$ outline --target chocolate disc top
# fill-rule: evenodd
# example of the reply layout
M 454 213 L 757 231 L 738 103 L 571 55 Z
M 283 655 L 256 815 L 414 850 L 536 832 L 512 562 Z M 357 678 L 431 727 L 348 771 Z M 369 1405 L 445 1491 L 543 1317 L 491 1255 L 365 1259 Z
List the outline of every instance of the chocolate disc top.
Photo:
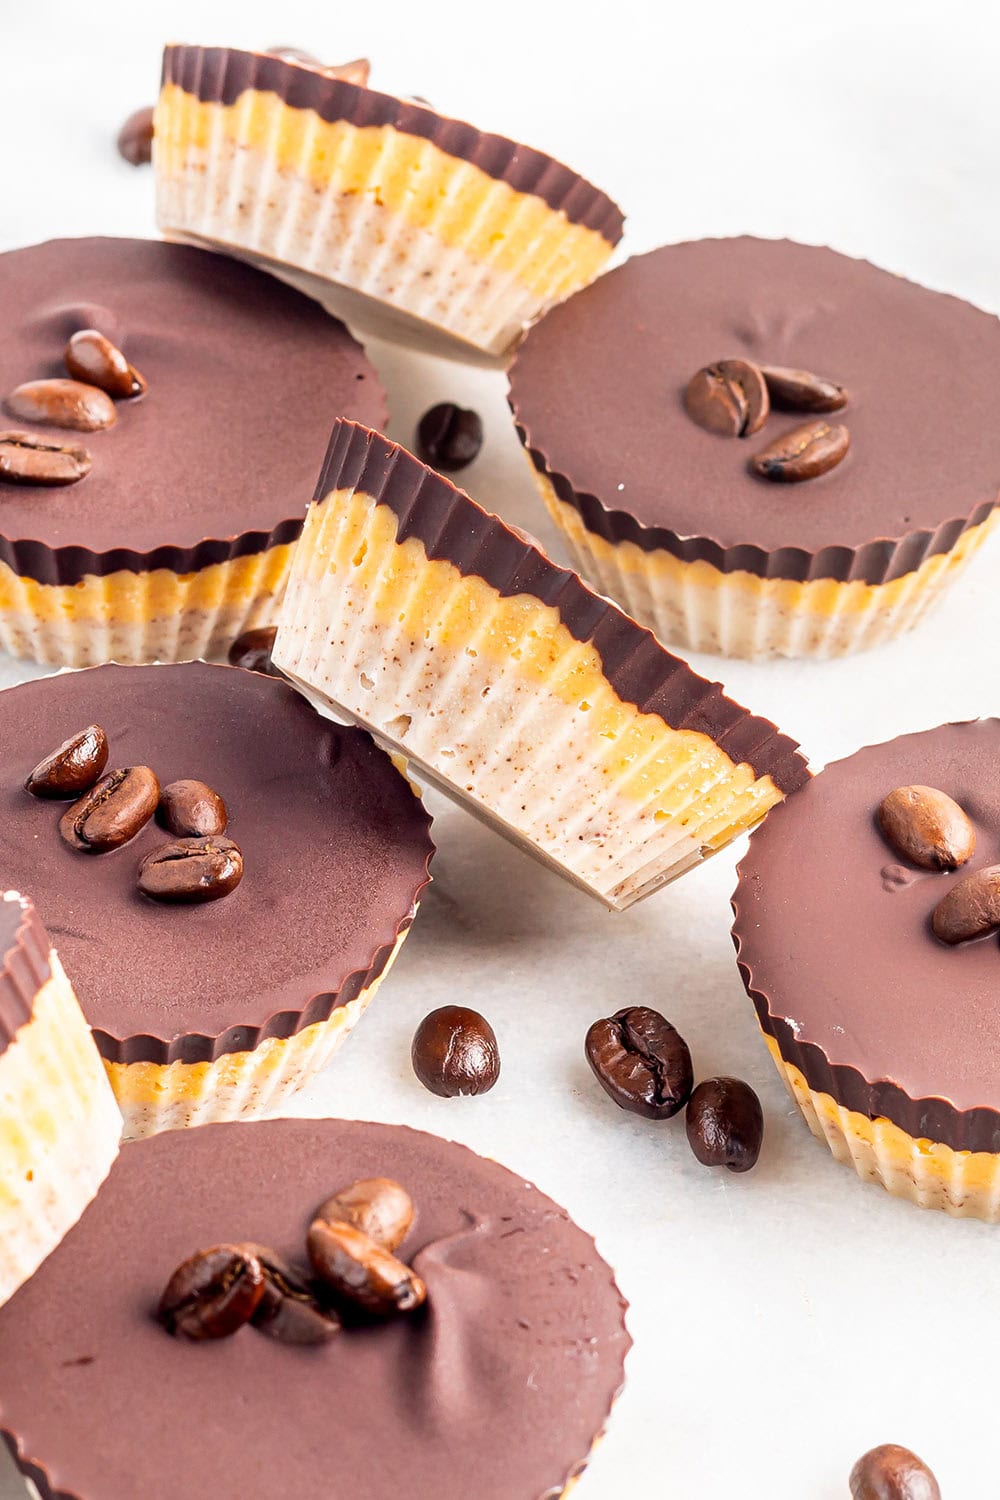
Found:
M 648 550 L 662 546 L 689 560 L 702 557 L 719 567 L 790 577 L 825 576 L 883 578 L 911 570 L 927 552 L 950 548 L 968 518 L 985 519 L 1000 490 L 1000 436 L 993 400 L 1000 378 L 1000 324 L 995 317 L 858 260 L 790 242 L 739 238 L 682 243 L 635 257 L 549 313 L 528 333 L 511 370 L 511 404 L 537 466 L 551 475 L 561 498 L 579 506 L 589 528 L 613 541 L 631 540 Z M 698 425 L 684 409 L 684 388 L 701 367 L 732 358 L 808 372 L 848 390 L 848 403 L 835 417 L 850 430 L 850 453 L 842 464 L 800 486 L 772 485 L 749 471 L 751 454 L 804 419 L 776 409 L 754 438 L 724 438 Z
M 586 1459 L 621 1385 L 627 1345 L 623 1301 L 593 1242 L 555 1203 L 503 1167 L 454 1144 L 404 1128 L 335 1120 L 281 1120 L 170 1132 L 124 1149 L 97 1198 L 34 1278 L 0 1312 L 0 1426 L 11 1434 L 44 1500 L 213 1500 L 325 1495 L 332 1500 L 399 1495 L 422 1500 L 537 1500 L 558 1494 Z M 229 1240 L 254 1239 L 301 1266 L 311 1212 L 340 1184 L 385 1173 L 406 1186 L 416 1209 L 413 1225 L 397 1252 L 427 1284 L 427 1306 L 409 1318 L 346 1329 L 332 1342 L 305 1350 L 247 1330 L 209 1344 L 169 1337 L 153 1317 L 173 1268 L 196 1251 Z
M 996 933 L 952 948 L 933 935 L 931 913 L 949 890 L 975 870 L 1000 863 L 1000 719 L 948 725 L 867 748 L 826 768 L 755 831 L 739 872 L 734 932 L 741 970 L 764 1030 L 777 1040 L 783 1057 L 802 1071 L 812 1087 L 871 1117 L 885 1116 L 915 1137 L 928 1136 L 956 1148 L 1000 1152 L 1000 945 Z M 876 818 L 881 801 L 895 788 L 917 783 L 951 796 L 969 817 L 977 835 L 973 855 L 955 871 L 928 870 L 906 859 L 886 839 Z
M 367 735 L 323 720 L 282 681 L 234 668 L 189 663 L 171 666 L 95 668 L 34 681 L 0 693 L 0 861 L 4 882 L 44 893 L 43 916 L 104 1056 L 112 1060 L 195 1061 L 254 1046 L 264 1035 L 287 1036 L 350 1000 L 383 969 L 399 931 L 410 923 L 432 853 L 428 817 L 411 788 Z M 184 908 L 151 900 L 137 888 L 138 864 L 169 837 L 153 819 L 128 843 L 103 854 L 80 853 L 60 837 L 58 824 L 66 805 L 43 802 L 24 791 L 23 778 L 40 756 L 85 724 L 96 722 L 107 732 L 113 766 L 150 766 L 163 785 L 188 776 L 204 781 L 225 799 L 229 834 L 243 852 L 245 878 L 227 898 Z

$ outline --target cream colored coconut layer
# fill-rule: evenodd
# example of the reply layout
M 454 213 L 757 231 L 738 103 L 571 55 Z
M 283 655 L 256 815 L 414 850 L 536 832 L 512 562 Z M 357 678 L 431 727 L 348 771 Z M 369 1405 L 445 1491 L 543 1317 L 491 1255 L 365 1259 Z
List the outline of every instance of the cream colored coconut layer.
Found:
M 575 640 L 554 608 L 529 595 L 505 597 L 478 576 L 464 575 L 448 561 L 430 559 L 418 537 L 399 543 L 395 513 L 368 494 L 343 489 L 310 508 L 280 619 L 273 660 L 317 702 L 347 714 L 506 832 L 613 907 L 626 907 L 757 823 L 782 795 L 769 777 L 757 778 L 750 765 L 736 765 L 706 734 L 670 728 L 657 714 L 645 714 L 615 694 L 594 646 Z
M 821 579 L 802 582 L 777 578 L 766 579 L 742 570 L 726 574 L 703 560 L 685 563 L 663 548 L 648 552 L 629 541 L 612 543 L 588 530 L 578 509 L 558 498 L 550 480 L 532 465 L 533 475 L 548 511 L 568 541 L 576 566 L 595 588 L 618 602 L 663 641 L 698 650 L 745 658 L 842 656 L 879 645 L 913 628 L 948 588 L 999 521 L 1000 511 L 963 533 L 951 552 L 929 556 L 919 568 L 884 585 Z
M 99 1190 L 118 1153 L 123 1124 L 95 1046 L 71 986 L 55 953 L 50 954 L 51 975 L 35 997 L 32 1016 L 0 1056 L 0 1306 L 8 1299 L 64 1237 Z
M 154 123 L 158 223 L 166 233 L 211 241 L 299 269 L 389 305 L 494 355 L 503 353 L 527 323 L 595 278 L 614 248 L 597 232 L 574 222 L 533 194 L 520 192 L 422 138 L 385 126 L 359 126 L 347 121 L 326 122 L 313 111 L 291 108 L 278 95 L 249 89 L 231 106 L 200 101 L 173 83 L 162 89 Z

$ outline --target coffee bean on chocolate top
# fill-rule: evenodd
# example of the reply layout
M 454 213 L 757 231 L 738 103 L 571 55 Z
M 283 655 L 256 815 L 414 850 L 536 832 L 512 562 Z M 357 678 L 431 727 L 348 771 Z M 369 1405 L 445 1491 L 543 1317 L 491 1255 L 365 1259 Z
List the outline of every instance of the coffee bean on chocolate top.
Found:
M 111 771 L 100 780 L 64 813 L 59 825 L 61 834 L 74 848 L 93 853 L 103 852 L 121 846 L 136 836 L 155 813 L 160 794 L 159 782 L 151 768 L 140 766 Z
M 223 799 L 211 788 L 199 780 L 182 779 L 171 783 L 162 789 L 157 815 L 159 823 L 178 838 L 202 838 L 223 834 L 227 826 L 227 810 Z
M 434 1094 L 444 1097 L 485 1093 L 496 1084 L 500 1071 L 499 1049 L 493 1029 L 483 1016 L 471 1009 L 449 1005 L 431 1012 L 419 1025 L 414 1035 L 411 1050 L 412 1065 L 417 1078 Z
M 405 1238 L 413 1221 L 414 1209 L 411 1197 L 400 1184 L 388 1178 L 372 1178 L 358 1181 L 340 1190 L 317 1208 L 314 1218 L 330 1222 L 346 1222 L 365 1233 L 378 1245 L 390 1251 L 395 1250 Z
M 259 1261 L 264 1271 L 264 1293 L 252 1317 L 253 1326 L 277 1341 L 300 1346 L 316 1345 L 329 1341 L 340 1329 L 340 1321 L 333 1312 L 319 1305 L 305 1279 L 274 1250 L 254 1243 L 244 1243 L 237 1248 Z
M 886 796 L 878 810 L 879 825 L 885 837 L 897 852 L 924 869 L 950 871 L 965 863 L 974 852 L 976 841 L 975 829 L 962 808 L 947 794 L 937 789 L 920 785 L 898 787 Z
M 621 1108 L 654 1119 L 667 1119 L 683 1108 L 693 1088 L 693 1070 L 689 1049 L 680 1034 L 660 1013 L 648 1007 L 636 1006 L 620 1010 L 613 1017 L 596 1021 L 588 1030 L 585 1046 L 588 1061 L 602 1087 Z
M 182 1334 L 197 1341 L 231 1336 L 249 1322 L 264 1296 L 265 1276 L 260 1262 L 245 1246 L 222 1244 L 191 1256 L 174 1271 L 160 1300 L 156 1316 L 171 1334 Z
M 100 389 L 113 398 L 128 399 L 142 394 L 147 388 L 147 382 L 130 363 L 124 353 L 103 334 L 91 327 L 72 334 L 64 352 L 64 362 L 70 376 Z
M 849 400 L 847 389 L 810 372 L 788 367 L 762 366 L 761 370 L 767 386 L 772 406 L 779 410 L 818 413 L 826 413 L 842 409 Z
M 753 434 L 763 426 L 769 414 L 770 403 L 766 384 L 759 368 L 748 361 L 737 359 L 726 359 L 705 367 L 691 377 L 684 394 L 685 409 L 693 421 L 706 430 L 724 436 L 744 437 Z
M 117 147 L 120 155 L 131 165 L 135 166 L 147 164 L 151 161 L 154 132 L 154 111 L 152 107 L 143 107 L 132 113 L 126 120 L 122 126 L 117 139 Z
M 370 78 L 371 64 L 368 58 L 357 58 L 343 64 L 326 64 L 313 54 L 298 48 L 289 46 L 275 46 L 267 49 L 267 54 L 314 69 L 330 79 L 346 82 L 362 87 L 367 87 Z
M 6 398 L 5 405 L 9 413 L 20 420 L 43 425 L 88 432 L 103 430 L 111 426 L 117 418 L 114 404 L 106 392 L 93 385 L 70 379 L 54 378 L 29 381 L 16 387 Z
M 243 857 L 239 847 L 229 838 L 217 836 L 209 838 L 180 838 L 163 844 L 145 856 L 139 867 L 138 882 L 140 890 L 152 899 L 168 903 L 188 904 L 208 902 L 228 895 L 241 883 L 244 871 Z
M 482 420 L 476 411 L 462 408 L 452 402 L 443 402 L 429 409 L 420 420 L 417 431 L 417 446 L 420 457 L 432 467 L 445 472 L 453 472 L 464 468 L 473 462 L 481 450 L 484 434 Z
M 26 778 L 25 789 L 38 798 L 59 799 L 76 798 L 93 786 L 107 764 L 109 749 L 105 731 L 98 725 L 90 725 L 67 739 L 36 765 Z
M 310 1226 L 307 1237 L 307 1248 L 312 1267 L 323 1288 L 334 1300 L 373 1316 L 383 1317 L 398 1312 L 407 1314 L 422 1305 L 426 1298 L 426 1288 L 417 1274 L 355 1226 L 344 1222 L 333 1222 L 317 1218 Z
M 846 426 L 829 424 L 819 419 L 797 427 L 777 438 L 751 459 L 751 468 L 758 476 L 775 482 L 795 483 L 819 477 L 837 466 L 847 454 L 850 444 L 849 432 Z
M 63 486 L 77 482 L 86 476 L 93 464 L 90 455 L 84 447 L 73 444 L 62 444 L 35 434 L 19 431 L 0 432 L 0 483 L 42 486 L 46 485 Z
M 277 677 L 281 675 L 272 662 L 271 655 L 277 632 L 276 627 L 266 627 L 244 631 L 231 645 L 228 652 L 228 660 L 231 665 L 263 674 Z
M 975 870 L 954 884 L 934 909 L 931 920 L 933 932 L 942 941 L 950 945 L 956 945 L 985 935 L 1000 927 L 1000 865 L 992 865 Z
M 697 1159 L 706 1166 L 726 1166 L 731 1172 L 746 1172 L 754 1166 L 759 1156 L 763 1138 L 763 1113 L 757 1096 L 749 1085 L 736 1078 L 720 1077 L 704 1081 L 695 1088 L 688 1102 L 686 1117 L 686 1128 L 688 1140 Z
M 885 1444 L 872 1449 L 860 1458 L 852 1470 L 849 1483 L 852 1500 L 941 1500 L 940 1488 L 931 1470 L 910 1450 L 894 1444 Z

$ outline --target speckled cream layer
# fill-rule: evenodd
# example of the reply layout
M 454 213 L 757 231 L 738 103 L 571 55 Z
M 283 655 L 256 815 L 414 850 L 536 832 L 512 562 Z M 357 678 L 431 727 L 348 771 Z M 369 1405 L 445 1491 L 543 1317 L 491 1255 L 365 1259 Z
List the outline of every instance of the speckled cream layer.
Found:
M 9 1298 L 67 1233 L 96 1194 L 117 1156 L 123 1125 L 89 1029 L 56 954 L 50 954 L 51 975 L 36 995 L 32 1016 L 0 1056 L 0 1306 Z
M 244 629 L 273 624 L 284 589 L 294 545 L 285 543 L 184 575 L 163 568 L 144 572 L 121 570 L 104 576 L 88 575 L 75 584 L 53 585 L 20 576 L 0 561 L 0 648 L 15 657 L 61 667 L 86 667 L 114 660 L 129 665 L 219 656 Z
M 477 575 L 464 575 L 448 561 L 429 559 L 418 537 L 398 543 L 395 512 L 360 491 L 336 491 L 310 510 L 289 584 L 273 659 L 316 702 L 344 712 L 503 830 L 609 905 L 620 909 L 656 889 L 758 822 L 782 796 L 769 777 L 757 778 L 750 765 L 736 765 L 706 734 L 678 729 L 620 699 L 607 680 L 598 651 L 572 637 L 555 608 L 528 594 L 506 598 Z
M 289 107 L 278 95 L 249 89 L 231 106 L 200 101 L 172 83 L 162 89 L 156 112 L 157 221 L 167 235 L 196 237 L 298 269 L 376 299 L 495 356 L 504 352 L 531 320 L 596 277 L 613 248 L 598 232 L 573 222 L 533 194 L 521 193 L 425 139 L 385 126 L 359 126 L 347 121 L 324 122 L 314 111 Z
M 912 629 L 942 596 L 1000 520 L 1000 510 L 980 525 L 967 529 L 950 552 L 931 556 L 916 570 L 884 585 L 822 579 L 800 582 L 778 578 L 766 579 L 744 571 L 724 573 L 703 560 L 685 563 L 663 548 L 649 552 L 628 541 L 612 543 L 588 530 L 579 511 L 558 497 L 549 479 L 532 466 L 533 476 L 549 512 L 567 540 L 576 566 L 596 589 L 613 599 L 666 643 L 742 658 L 795 657 L 832 658 L 880 645 Z
M 768 1048 L 790 1093 L 815 1137 L 828 1145 L 836 1160 L 852 1165 L 862 1181 L 879 1184 L 891 1194 L 925 1208 L 941 1210 L 955 1217 L 972 1217 L 992 1223 L 1000 1222 L 1000 1155 L 984 1152 L 957 1151 L 942 1142 L 915 1138 L 886 1118 L 873 1119 L 840 1105 L 831 1095 L 811 1089 L 801 1070 L 783 1059 L 776 1040 L 765 1035 Z

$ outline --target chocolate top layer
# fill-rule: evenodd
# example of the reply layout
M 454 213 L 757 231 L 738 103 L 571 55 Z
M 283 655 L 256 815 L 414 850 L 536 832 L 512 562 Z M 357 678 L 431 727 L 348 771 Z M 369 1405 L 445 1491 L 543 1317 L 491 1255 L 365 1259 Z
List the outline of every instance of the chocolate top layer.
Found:
M 273 92 L 297 109 L 310 110 L 327 122 L 346 120 L 359 127 L 389 127 L 428 140 L 450 155 L 466 162 L 517 191 L 537 196 L 571 221 L 593 229 L 613 246 L 620 240 L 625 222 L 620 209 L 606 194 L 554 158 L 502 136 L 484 133 L 471 125 L 439 115 L 430 107 L 327 76 L 313 67 L 283 57 L 231 49 L 173 45 L 164 50 L 162 83 L 174 84 L 207 103 L 233 104 L 248 90 Z
M 534 1500 L 557 1495 L 586 1459 L 622 1383 L 627 1339 L 622 1298 L 592 1241 L 558 1206 L 519 1177 L 457 1145 L 404 1128 L 333 1120 L 284 1120 L 244 1125 L 215 1125 L 161 1135 L 125 1148 L 95 1202 L 33 1279 L 0 1312 L 0 1423 L 45 1500 L 213 1500 L 325 1495 L 332 1500 L 399 1495 L 419 1500 Z M 152 1320 L 158 1298 L 175 1266 L 196 1250 L 225 1240 L 256 1239 L 301 1264 L 309 1216 L 330 1193 L 354 1180 L 378 1175 L 394 1177 L 411 1193 L 417 1211 L 413 1227 L 397 1254 L 414 1264 L 429 1289 L 425 1314 L 348 1331 L 321 1348 L 287 1347 L 250 1329 L 208 1345 L 171 1337 Z
M 65 487 L 23 487 L 0 483 L 0 558 L 19 573 L 47 583 L 72 583 L 84 574 L 166 567 L 182 572 L 296 538 L 333 417 L 343 413 L 377 424 L 385 421 L 384 392 L 360 345 L 315 303 L 265 274 L 239 262 L 188 247 L 124 239 L 80 239 L 49 242 L 0 256 L 0 402 L 23 381 L 65 375 L 63 352 L 72 332 L 93 325 L 120 347 L 149 383 L 145 396 L 116 403 L 117 421 L 106 431 L 63 435 L 89 449 L 94 465 L 85 479 Z M 56 428 L 35 429 L 0 412 L 0 427 L 60 434 Z
M 783 792 L 792 792 L 808 778 L 808 769 L 793 740 L 779 733 L 772 722 L 756 717 L 725 695 L 721 685 L 705 680 L 607 600 L 591 591 L 575 572 L 556 566 L 527 534 L 513 529 L 398 445 L 349 421 L 336 423 L 316 494 L 317 500 L 340 488 L 359 489 L 396 513 L 399 541 L 416 536 L 430 558 L 448 561 L 464 574 L 481 577 L 504 597 L 527 593 L 556 609 L 564 626 L 576 640 L 592 645 L 601 658 L 607 679 L 623 701 L 662 718 L 670 727 L 707 734 L 736 764 L 748 763 L 758 776 L 770 776 Z
M 537 466 L 551 475 L 561 498 L 577 505 L 590 528 L 611 539 L 769 576 L 860 578 L 875 582 L 912 570 L 929 552 L 949 550 L 967 523 L 986 519 L 1000 489 L 1000 435 L 993 396 L 1000 381 L 1000 322 L 992 315 L 830 250 L 777 241 L 742 238 L 680 243 L 632 259 L 546 315 L 528 334 L 511 370 L 511 405 Z M 758 478 L 748 468 L 750 457 L 804 416 L 774 411 L 763 430 L 746 439 L 720 437 L 697 426 L 682 406 L 685 386 L 697 369 L 728 356 L 805 369 L 848 388 L 850 404 L 832 420 L 847 424 L 852 441 L 847 459 L 820 478 L 789 487 Z
M 31 1019 L 36 995 L 50 976 L 49 941 L 31 900 L 10 891 L 0 895 L 0 1055 L 12 1043 L 19 1029 Z
M 829 766 L 790 803 L 777 808 L 754 834 L 739 871 L 734 932 L 741 970 L 765 1031 L 776 1037 L 783 1056 L 802 1070 L 812 1087 L 873 1118 L 884 1115 L 912 1135 L 943 1141 L 956 1149 L 1000 1151 L 1000 945 L 995 935 L 951 949 L 932 935 L 930 914 L 952 885 L 976 868 L 1000 862 L 1000 719 L 948 725 L 868 748 Z M 878 806 L 890 790 L 912 784 L 931 786 L 953 797 L 971 818 L 978 838 L 972 859 L 953 874 L 930 872 L 911 865 L 889 845 L 876 824 Z
M 286 1036 L 329 1015 L 381 971 L 428 878 L 429 819 L 418 797 L 367 735 L 323 719 L 284 683 L 240 669 L 189 663 L 173 666 L 95 668 L 31 682 L 0 693 L 0 866 L 6 881 L 44 891 L 46 922 L 104 1056 L 110 1060 L 196 1061 L 251 1047 L 266 1036 Z M 154 822 L 118 850 L 92 855 L 73 850 L 58 833 L 64 805 L 41 802 L 23 790 L 24 777 L 44 754 L 91 721 L 103 725 L 110 743 L 109 768 L 149 764 L 163 785 L 182 777 L 203 780 L 224 799 L 230 816 L 227 832 L 244 852 L 245 875 L 237 890 L 220 900 L 188 907 L 164 905 L 142 895 L 135 884 L 139 861 L 169 836 Z

